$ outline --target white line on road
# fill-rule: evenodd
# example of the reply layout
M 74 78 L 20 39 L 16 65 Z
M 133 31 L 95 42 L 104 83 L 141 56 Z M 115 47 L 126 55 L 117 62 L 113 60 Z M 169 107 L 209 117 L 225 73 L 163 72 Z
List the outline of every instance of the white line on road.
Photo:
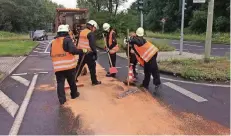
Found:
M 163 83 L 163 84 L 175 90 L 176 91 L 181 93 L 182 94 L 183 94 L 188 97 L 198 102 L 203 102 L 208 101 L 208 100 L 202 97 L 187 90 L 183 88 L 181 88 L 181 87 L 169 82 L 167 82 Z
M 46 51 L 48 50 L 48 49 L 52 42 L 53 41 L 50 41 L 47 46 L 44 52 L 45 53 L 51 53 Z
M 0 106 L 1 104 L 3 108 L 13 117 L 14 117 L 19 107 L 18 104 L 17 104 L 13 101 L 6 95 L 0 90 Z
M 31 82 L 26 79 L 19 76 L 12 76 L 10 77 L 17 81 L 25 85 L 25 86 L 29 86 L 30 83 Z
M 27 75 L 27 73 L 18 73 L 16 74 L 12 74 L 12 76 L 18 76 L 23 75 Z
M 20 108 L 15 120 L 14 121 L 14 122 L 9 133 L 9 135 L 17 135 L 18 133 L 22 122 L 27 108 L 31 97 L 33 93 L 35 86 L 38 76 L 39 75 L 34 75 L 31 83 L 27 91 L 27 93 Z
M 38 57 L 40 55 L 29 55 L 29 57 Z
M 225 85 L 215 84 L 201 83 L 194 82 L 188 81 L 178 80 L 169 78 L 161 77 L 160 78 L 168 81 L 177 82 L 190 84 L 201 85 L 213 87 L 221 87 L 230 88 L 230 85 Z M 144 73 L 140 73 L 143 74 L 144 76 Z M 151 78 L 153 78 L 152 76 Z
M 39 51 L 34 50 L 33 52 L 34 52 L 38 53 Z
M 48 74 L 50 72 L 38 72 L 38 74 Z

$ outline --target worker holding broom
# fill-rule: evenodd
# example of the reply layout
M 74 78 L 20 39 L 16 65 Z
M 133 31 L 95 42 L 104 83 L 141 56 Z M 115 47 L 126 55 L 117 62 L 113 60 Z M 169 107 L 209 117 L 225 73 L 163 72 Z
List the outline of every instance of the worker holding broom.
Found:
M 143 38 L 144 34 L 144 29 L 141 27 L 136 30 L 136 34 L 131 34 L 131 38 L 127 40 L 136 54 L 137 55 L 144 61 L 144 72 L 145 76 L 142 84 L 140 86 L 144 88 L 144 90 L 148 90 L 150 79 L 151 74 L 153 77 L 153 83 L 155 86 L 155 90 L 158 90 L 161 84 L 159 71 L 158 69 L 157 60 L 158 48 L 157 48 L 151 43 Z
M 80 50 L 75 47 L 68 33 L 69 31 L 67 26 L 65 25 L 59 25 L 58 30 L 56 38 L 52 41 L 50 55 L 52 59 L 53 67 L 55 72 L 57 83 L 57 92 L 59 101 L 61 105 L 65 103 L 66 101 L 65 91 L 64 89 L 65 83 L 65 79 L 67 79 L 71 92 L 71 98 L 74 99 L 78 97 L 80 95 L 77 89 L 76 83 L 75 80 L 75 74 L 76 60 L 74 55 L 87 53 L 87 50 L 85 49 Z
M 111 68 L 114 67 L 115 69 L 116 61 L 116 52 L 118 52 L 119 48 L 118 44 L 117 43 L 116 37 L 116 33 L 108 23 L 104 23 L 103 25 L 103 29 L 105 33 L 104 37 L 104 41 L 106 42 L 105 48 L 107 52 L 108 54 L 109 52 L 108 58 L 109 56 L 109 64 Z M 116 72 L 110 72 L 110 71 L 105 75 L 108 77 L 114 77 L 116 76 Z
M 86 28 L 80 32 L 77 48 L 80 49 L 86 49 L 89 51 L 88 54 L 84 55 L 79 55 L 79 60 L 76 69 L 76 81 L 78 81 L 77 79 L 80 74 L 80 73 L 82 70 L 84 65 L 87 64 L 88 67 L 90 72 L 91 77 L 92 85 L 97 85 L 101 84 L 101 81 L 98 81 L 96 75 L 96 64 L 97 56 L 96 45 L 96 41 L 94 33 L 98 28 L 98 24 L 93 20 L 90 20 L 87 24 Z

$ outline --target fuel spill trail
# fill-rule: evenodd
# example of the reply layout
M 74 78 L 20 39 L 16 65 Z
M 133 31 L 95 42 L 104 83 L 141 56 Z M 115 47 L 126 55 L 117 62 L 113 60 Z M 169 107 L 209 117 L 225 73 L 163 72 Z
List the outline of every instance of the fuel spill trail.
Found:
M 103 84 L 98 86 L 91 86 L 91 80 L 90 82 L 89 71 L 87 76 L 82 76 L 78 79 L 80 83 L 84 83 L 84 87 L 78 88 L 79 92 L 81 93 L 79 98 L 72 100 L 68 90 L 66 94 L 67 96 L 67 103 L 61 108 L 68 109 L 70 113 L 65 116 L 71 115 L 74 116 L 69 123 L 69 128 L 72 134 L 96 134 L 94 135 L 103 134 L 187 134 L 202 135 L 207 134 L 211 135 L 220 134 L 230 134 L 230 129 L 220 125 L 215 122 L 206 120 L 199 116 L 189 113 L 181 113 L 173 111 L 165 105 L 154 98 L 150 93 L 146 92 L 139 91 L 138 93 L 130 95 L 124 98 L 120 99 L 117 98 L 118 94 L 119 94 L 126 90 L 126 86 L 125 86 L 120 82 L 115 79 L 105 77 L 106 72 L 102 68 L 101 66 L 97 65 L 97 73 L 98 79 L 102 81 Z

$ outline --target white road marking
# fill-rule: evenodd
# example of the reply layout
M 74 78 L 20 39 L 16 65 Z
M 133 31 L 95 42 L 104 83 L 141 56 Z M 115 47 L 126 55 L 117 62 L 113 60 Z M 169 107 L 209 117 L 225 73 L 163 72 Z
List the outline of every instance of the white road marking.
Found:
M 187 90 L 183 88 L 181 88 L 181 87 L 169 82 L 167 82 L 163 83 L 163 84 L 173 89 L 178 92 L 179 92 L 184 95 L 198 102 L 203 102 L 208 101 L 208 100 L 202 97 Z
M 123 67 L 116 67 L 117 69 L 121 69 Z
M 27 73 L 18 73 L 16 74 L 12 74 L 12 76 L 18 76 L 23 75 L 27 75 Z
M 13 117 L 14 117 L 19 107 L 20 106 L 13 101 L 6 95 L 0 90 L 0 106 L 1 104 L 3 108 Z
M 230 85 L 225 85 L 215 84 L 201 83 L 193 82 L 189 81 L 185 81 L 173 79 L 169 78 L 161 77 L 160 78 L 168 81 L 177 82 L 190 84 L 201 85 L 213 87 L 219 87 L 230 88 Z M 143 74 L 144 76 L 144 73 L 140 73 Z
M 38 50 L 43 51 L 45 49 L 37 48 L 35 49 Z
M 47 46 L 44 52 L 45 53 L 51 53 L 47 51 L 52 42 L 53 41 L 50 41 Z
M 38 53 L 39 51 L 34 50 L 33 52 L 34 52 Z
M 38 74 L 48 74 L 50 72 L 38 72 Z
M 17 81 L 25 85 L 25 86 L 29 86 L 30 83 L 31 82 L 26 79 L 19 76 L 12 76 L 10 77 Z
M 35 86 L 38 76 L 39 75 L 34 75 L 31 83 L 27 91 L 27 93 L 20 108 L 15 120 L 14 121 L 14 122 L 9 133 L 9 135 L 17 135 L 18 133 L 22 122 L 27 108 L 31 97 L 33 93 Z

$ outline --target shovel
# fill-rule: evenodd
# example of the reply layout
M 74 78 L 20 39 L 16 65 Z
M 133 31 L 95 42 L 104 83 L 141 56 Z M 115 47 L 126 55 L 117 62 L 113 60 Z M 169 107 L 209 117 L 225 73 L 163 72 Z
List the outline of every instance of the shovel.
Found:
M 110 66 L 109 70 L 110 74 L 114 74 L 118 72 L 117 68 L 115 67 L 113 67 L 111 60 L 111 58 L 109 52 L 108 53 L 107 52 L 108 56 L 111 68 Z M 104 42 L 106 46 L 106 43 L 105 38 L 103 33 Z

